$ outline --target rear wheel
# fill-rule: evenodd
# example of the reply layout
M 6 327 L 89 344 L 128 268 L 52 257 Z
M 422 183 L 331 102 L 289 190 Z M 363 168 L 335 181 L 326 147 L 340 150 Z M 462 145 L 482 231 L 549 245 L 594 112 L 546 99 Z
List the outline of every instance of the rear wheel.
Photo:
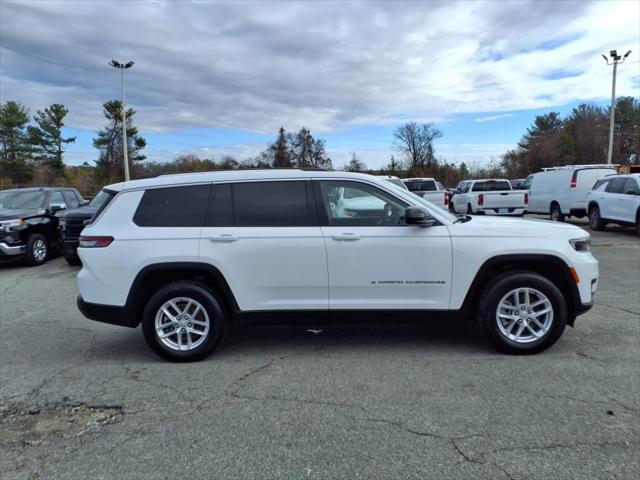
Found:
M 31 234 L 28 238 L 26 248 L 26 264 L 33 266 L 40 265 L 46 262 L 49 251 L 48 252 L 49 247 L 46 238 L 40 234 Z
M 605 226 L 600 215 L 599 207 L 596 204 L 589 209 L 589 224 L 591 229 L 595 231 L 603 230 Z
M 538 274 L 530 272 L 507 274 L 495 281 L 487 290 L 481 301 L 480 308 L 480 324 L 488 340 L 500 351 L 512 354 L 533 354 L 547 349 L 557 341 L 563 332 L 567 322 L 568 312 L 565 298 L 556 285 L 546 278 Z
M 467 214 L 471 215 L 473 213 L 472 209 L 471 204 L 468 204 L 467 207 Z
M 561 210 L 559 205 L 555 203 L 551 205 L 550 210 L 550 219 L 553 221 L 563 222 L 565 218 L 565 217 Z
M 227 328 L 227 320 L 221 302 L 214 293 L 201 284 L 189 281 L 180 281 L 169 284 L 157 291 L 149 300 L 143 312 L 142 327 L 145 339 L 150 347 L 159 355 L 168 360 L 181 362 L 202 360 L 218 347 L 224 338 Z

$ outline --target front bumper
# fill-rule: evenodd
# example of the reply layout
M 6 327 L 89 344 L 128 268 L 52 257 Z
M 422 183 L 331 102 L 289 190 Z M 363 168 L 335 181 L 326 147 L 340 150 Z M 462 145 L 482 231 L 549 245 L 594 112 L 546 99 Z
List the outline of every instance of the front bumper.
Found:
M 133 311 L 125 306 L 123 307 L 90 303 L 84 301 L 81 295 L 77 295 L 77 306 L 81 313 L 88 319 L 109 324 L 136 328 L 140 322 L 136 317 Z
M 26 253 L 26 245 L 10 245 L 5 242 L 0 242 L 0 255 L 9 256 L 22 255 Z

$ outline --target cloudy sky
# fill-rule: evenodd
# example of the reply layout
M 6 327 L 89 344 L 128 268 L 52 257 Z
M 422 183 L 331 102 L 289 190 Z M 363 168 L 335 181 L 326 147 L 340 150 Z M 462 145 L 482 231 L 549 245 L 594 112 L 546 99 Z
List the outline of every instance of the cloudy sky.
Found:
M 135 122 L 148 141 L 148 158 L 168 161 L 180 153 L 194 153 L 211 158 L 230 153 L 241 159 L 261 151 L 281 126 L 291 131 L 307 125 L 315 135 L 325 139 L 334 163 L 340 166 L 355 152 L 372 168 L 388 162 L 394 128 L 405 121 L 433 122 L 445 133 L 436 146 L 437 153 L 453 161 L 485 161 L 513 146 L 536 114 L 553 110 L 566 113 L 583 100 L 606 105 L 610 96 L 611 72 L 600 55 L 614 48 L 622 52 L 633 50 L 628 62 L 619 68 L 618 94 L 640 95 L 640 1 L 490 1 L 446 2 L 238 1 L 230 2 L 146 1 L 18 1 L 0 0 L 0 98 L 18 100 L 34 112 L 52 103 L 64 103 L 69 109 L 67 134 L 79 137 L 69 149 L 68 159 L 71 164 L 97 158 L 90 139 L 104 123 L 100 104 L 121 94 L 119 72 L 106 64 L 111 59 L 137 62 L 127 75 L 127 103 L 138 111 Z

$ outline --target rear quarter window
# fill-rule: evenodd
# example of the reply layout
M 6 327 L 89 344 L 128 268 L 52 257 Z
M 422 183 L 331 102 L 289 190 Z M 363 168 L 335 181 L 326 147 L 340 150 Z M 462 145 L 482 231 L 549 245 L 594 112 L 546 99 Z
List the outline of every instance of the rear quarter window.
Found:
M 244 227 L 281 227 L 308 226 L 312 224 L 307 198 L 306 182 L 300 181 L 273 181 L 269 182 L 252 182 L 232 184 L 232 197 L 235 226 Z
M 134 215 L 134 224 L 143 227 L 203 227 L 209 197 L 210 185 L 193 185 L 189 186 L 159 188 L 146 190 Z

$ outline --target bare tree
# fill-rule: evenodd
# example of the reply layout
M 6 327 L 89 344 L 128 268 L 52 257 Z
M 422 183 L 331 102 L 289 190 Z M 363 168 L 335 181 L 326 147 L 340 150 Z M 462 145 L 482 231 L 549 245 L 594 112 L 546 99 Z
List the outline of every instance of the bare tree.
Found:
M 409 122 L 397 128 L 394 133 L 395 142 L 394 147 L 399 151 L 405 155 L 411 167 L 418 168 L 431 167 L 437 164 L 434 153 L 434 148 L 433 144 L 434 140 L 442 137 L 442 132 L 429 123 L 421 124 L 414 122 Z

